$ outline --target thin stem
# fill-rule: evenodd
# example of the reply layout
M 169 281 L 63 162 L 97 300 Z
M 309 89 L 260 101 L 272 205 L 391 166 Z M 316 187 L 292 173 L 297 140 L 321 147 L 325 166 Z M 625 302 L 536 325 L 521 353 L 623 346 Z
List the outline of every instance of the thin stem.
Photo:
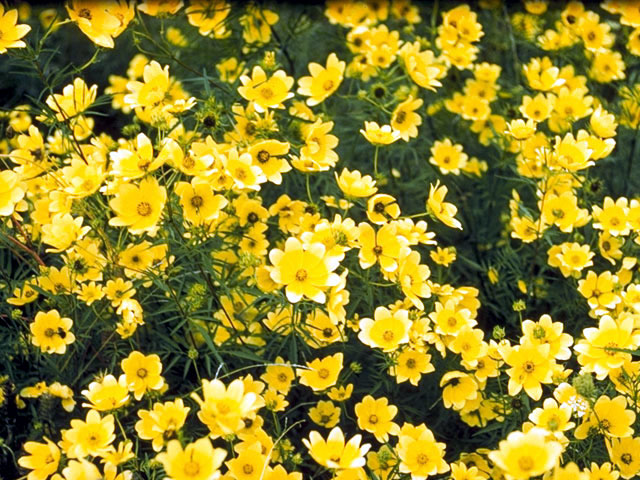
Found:
M 314 203 L 313 200 L 310 187 L 310 175 L 308 174 L 306 174 L 306 189 L 308 198 L 310 203 Z
M 376 146 L 375 148 L 374 159 L 374 172 L 376 179 L 378 176 L 378 160 L 379 146 Z

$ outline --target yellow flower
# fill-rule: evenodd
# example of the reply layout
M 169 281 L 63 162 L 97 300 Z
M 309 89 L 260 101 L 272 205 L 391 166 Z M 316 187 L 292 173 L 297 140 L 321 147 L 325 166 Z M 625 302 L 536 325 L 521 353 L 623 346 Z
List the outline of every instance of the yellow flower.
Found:
M 430 252 L 430 258 L 436 263 L 445 267 L 447 267 L 456 260 L 456 251 L 455 247 L 448 247 L 444 248 L 437 246 L 436 249 Z
M 479 385 L 472 375 L 459 371 L 451 371 L 444 374 L 440 382 L 440 386 L 443 387 L 442 397 L 445 408 L 452 408 L 456 410 L 462 410 L 467 402 L 475 400 L 479 397 Z
M 31 470 L 27 476 L 27 480 L 46 480 L 51 475 L 57 471 L 60 458 L 60 450 L 55 443 L 45 437 L 46 443 L 41 443 L 29 441 L 24 444 L 24 449 L 27 454 L 18 459 L 18 464 L 22 467 Z
M 194 392 L 191 396 L 201 407 L 197 417 L 209 428 L 211 437 L 215 438 L 219 436 L 234 434 L 244 428 L 244 418 L 252 418 L 264 404 L 263 398 L 252 392 L 246 392 L 243 381 L 239 378 L 233 381 L 226 387 L 219 379 L 202 381 L 202 398 Z
M 361 435 L 356 435 L 345 443 L 345 438 L 343 432 L 339 427 L 335 427 L 330 432 L 326 441 L 317 431 L 312 431 L 308 439 L 302 439 L 302 441 L 309 450 L 310 455 L 319 464 L 327 468 L 334 469 L 354 469 L 365 465 L 365 456 L 370 448 L 370 444 L 366 444 L 360 445 L 362 439 Z
M 401 211 L 397 201 L 393 196 L 386 194 L 376 194 L 367 200 L 367 217 L 373 224 L 382 225 L 389 222 L 389 220 L 399 218 Z
M 621 297 L 614 291 L 618 282 L 618 278 L 609 271 L 604 271 L 599 275 L 592 271 L 588 271 L 586 277 L 578 282 L 578 286 L 577 291 L 586 298 L 589 306 L 596 315 L 602 315 L 607 313 L 621 302 Z
M 326 428 L 332 428 L 339 422 L 341 410 L 330 401 L 322 401 L 322 400 L 309 410 L 309 416 L 314 423 Z
M 78 419 L 74 419 L 70 421 L 71 429 L 65 431 L 63 438 L 64 442 L 67 446 L 65 453 L 71 458 L 78 458 L 82 459 L 88 455 L 95 456 L 100 456 L 106 453 L 113 448 L 111 445 L 115 439 L 115 427 L 113 415 L 108 415 L 102 418 L 96 410 L 88 410 L 85 421 Z
M 54 247 L 46 249 L 47 252 L 59 253 L 68 249 L 78 240 L 91 230 L 90 226 L 82 226 L 83 221 L 83 217 L 78 217 L 74 218 L 68 213 L 58 213 L 51 218 L 51 223 L 42 226 L 42 242 Z
M 578 277 L 583 269 L 593 265 L 592 259 L 595 254 L 590 251 L 589 245 L 581 245 L 577 243 L 565 242 L 559 245 L 553 245 L 548 251 L 548 265 L 560 268 L 563 276 L 568 277 L 573 274 Z
M 620 472 L 620 476 L 624 479 L 629 479 L 637 475 L 640 470 L 640 455 L 637 454 L 640 450 L 640 437 L 628 437 L 620 439 L 613 439 L 610 443 L 606 443 L 611 461 L 616 465 Z
M 277 70 L 269 79 L 263 69 L 259 66 L 255 66 L 252 71 L 251 78 L 247 75 L 242 75 L 240 79 L 242 86 L 238 88 L 238 93 L 245 99 L 253 103 L 256 111 L 260 113 L 264 112 L 270 108 L 285 108 L 281 103 L 295 95 L 289 91 L 294 83 L 294 79 L 286 75 L 285 70 Z
M 561 443 L 554 441 L 549 441 L 544 431 L 535 428 L 526 433 L 516 431 L 509 434 L 505 440 L 500 441 L 498 450 L 489 453 L 489 458 L 508 475 L 513 479 L 525 480 L 549 471 L 555 466 L 563 449 Z
M 393 405 L 388 405 L 388 399 L 384 397 L 376 399 L 370 395 L 366 395 L 363 400 L 355 405 L 355 414 L 356 414 L 359 428 L 368 432 L 373 433 L 378 442 L 385 443 L 389 441 L 389 435 L 399 435 L 400 427 L 391 420 L 396 416 L 398 409 Z
M 363 176 L 359 170 L 350 171 L 344 167 L 339 177 L 336 171 L 334 173 L 338 186 L 347 197 L 366 198 L 376 193 L 377 191 L 376 183 L 370 175 Z
M 275 184 L 280 185 L 282 181 L 282 174 L 291 170 L 291 167 L 287 161 L 281 157 L 289 152 L 290 146 L 288 142 L 282 142 L 275 140 L 263 140 L 254 144 L 249 148 L 248 153 L 250 153 L 253 160 L 253 164 L 261 169 L 267 180 Z
M 401 136 L 400 132 L 394 129 L 389 125 L 380 126 L 375 122 L 371 122 L 365 121 L 365 130 L 361 129 L 360 132 L 371 144 L 378 146 L 384 146 L 393 143 L 402 137 Z
M 333 400 L 339 402 L 343 402 L 349 399 L 353 392 L 353 384 L 349 384 L 345 386 L 335 387 L 331 388 L 327 394 L 328 397 Z
M 396 448 L 397 454 L 400 461 L 399 470 L 402 473 L 410 473 L 412 480 L 425 480 L 430 476 L 447 472 L 450 467 L 444 459 L 446 445 L 440 442 L 436 442 L 434 435 L 423 423 L 415 427 L 409 424 L 404 424 L 400 432 L 399 437 L 398 444 Z
M 31 29 L 31 27 L 27 25 L 17 24 L 18 16 L 18 10 L 16 9 L 9 10 L 5 12 L 4 6 L 0 4 L 0 54 L 6 53 L 8 48 L 22 48 L 26 47 L 25 42 L 21 40 Z
M 633 436 L 634 430 L 632 426 L 636 417 L 635 413 L 631 410 L 626 410 L 627 402 L 624 396 L 620 395 L 612 399 L 605 395 L 599 397 L 595 404 L 589 412 L 583 419 L 582 423 L 575 429 L 574 434 L 577 439 L 584 439 L 591 434 L 591 430 L 598 430 L 604 435 L 608 437 L 621 438 Z
M 109 202 L 110 207 L 115 211 L 116 217 L 109 219 L 109 225 L 116 226 L 127 226 L 132 235 L 147 232 L 151 234 L 157 231 L 157 224 L 160 218 L 167 199 L 166 187 L 160 185 L 155 178 L 150 177 L 142 180 L 139 186 L 128 183 L 124 183 L 120 185 L 114 199 Z
M 446 225 L 452 228 L 456 228 L 462 230 L 462 225 L 458 220 L 454 218 L 457 211 L 457 206 L 443 201 L 449 189 L 445 185 L 439 186 L 439 179 L 435 185 L 430 185 L 430 190 L 427 202 L 427 210 L 432 213 L 441 221 Z
M 156 458 L 163 466 L 166 473 L 172 480 L 208 480 L 214 477 L 217 473 L 227 453 L 224 449 L 213 447 L 210 440 L 206 437 L 199 439 L 183 448 L 178 440 L 173 440 L 168 443 L 166 452 L 158 454 Z
M 624 197 L 620 197 L 615 201 L 610 197 L 606 196 L 604 200 L 602 208 L 596 205 L 593 206 L 593 218 L 594 220 L 593 227 L 607 232 L 613 236 L 625 236 L 629 234 L 630 230 L 630 226 L 627 219 L 629 212 L 628 200 Z
M 148 15 L 152 16 L 156 16 L 164 14 L 168 14 L 172 15 L 177 13 L 181 9 L 183 5 L 183 0 L 166 0 L 162 2 L 158 2 L 153 0 L 146 0 L 137 5 L 138 10 L 143 12 Z
M 227 36 L 231 33 L 227 28 L 227 22 L 225 21 L 231 11 L 231 5 L 224 0 L 191 0 L 189 6 L 185 11 L 187 15 L 189 23 L 194 26 L 198 27 L 200 35 L 207 36 L 211 35 L 214 38 L 223 38 Z
M 58 310 L 51 310 L 48 312 L 38 312 L 30 326 L 30 330 L 32 334 L 32 344 L 40 348 L 44 353 L 50 353 L 65 354 L 67 346 L 75 341 L 75 336 L 70 330 L 73 324 L 72 319 L 65 317 L 60 317 Z
M 136 139 L 120 146 L 118 150 L 110 153 L 111 167 L 110 173 L 119 177 L 123 177 L 127 180 L 139 178 L 157 169 L 162 166 L 167 155 L 169 146 L 164 147 L 161 154 L 154 159 L 153 147 L 151 141 L 143 132 L 137 135 Z
M 590 468 L 586 468 L 585 472 L 589 474 L 588 480 L 617 480 L 620 476 L 620 472 L 612 469 L 612 464 L 608 462 L 604 462 L 600 467 L 596 462 L 591 462 Z
M 399 267 L 396 274 L 396 278 L 402 289 L 403 294 L 410 300 L 417 309 L 424 310 L 424 305 L 420 298 L 429 298 L 431 295 L 431 289 L 426 280 L 430 277 L 431 271 L 427 265 L 420 264 L 420 254 L 416 251 L 405 248 L 399 258 Z
M 126 382 L 130 391 L 133 392 L 136 400 L 140 400 L 145 393 L 150 390 L 160 390 L 165 384 L 164 379 L 160 374 L 162 370 L 162 365 L 159 356 L 155 354 L 145 355 L 137 351 L 132 351 L 129 356 L 121 361 L 121 367 L 125 375 Z
M 75 22 L 83 33 L 87 36 L 96 44 L 102 47 L 109 48 L 114 48 L 114 39 L 122 33 L 126 28 L 135 15 L 135 9 L 134 5 L 122 0 L 115 1 L 107 3 L 96 2 L 93 0 L 72 0 L 70 4 L 66 6 L 70 19 Z
M 236 480 L 260 480 L 264 476 L 267 466 L 268 460 L 266 456 L 262 454 L 262 445 L 258 442 L 256 442 L 244 449 L 234 458 L 226 462 L 229 469 L 229 474 Z
M 508 391 L 511 396 L 518 394 L 523 389 L 533 400 L 539 400 L 542 395 L 542 389 L 541 384 L 547 384 L 552 382 L 552 367 L 555 363 L 553 359 L 549 354 L 551 347 L 547 344 L 537 345 L 529 343 L 525 343 L 521 345 L 499 347 L 499 350 L 505 362 L 511 367 L 507 371 L 509 378 Z
M 536 123 L 533 119 L 529 119 L 525 122 L 526 121 L 521 119 L 513 120 L 507 124 L 507 129 L 504 133 L 511 136 L 516 140 L 520 141 L 528 139 L 534 135 L 536 131 Z
M 608 315 L 600 317 L 598 328 L 590 327 L 583 330 L 584 339 L 579 341 L 573 349 L 578 353 L 577 360 L 585 372 L 594 372 L 599 380 L 604 379 L 612 369 L 618 368 L 631 359 L 631 355 L 621 350 L 634 348 L 638 343 L 638 335 L 633 333 L 634 320 L 629 316 L 622 318 L 617 322 Z
M 180 203 L 183 209 L 183 213 L 184 219 L 194 225 L 201 225 L 212 222 L 218 219 L 224 207 L 228 206 L 228 201 L 223 195 L 215 194 L 209 182 L 194 176 L 190 183 L 184 182 L 177 182 L 173 189 L 180 198 Z
M 265 372 L 261 377 L 269 386 L 277 391 L 285 394 L 289 392 L 291 384 L 295 377 L 294 371 L 290 364 L 285 362 L 282 357 L 278 356 L 273 364 L 268 365 Z
M 22 183 L 18 174 L 11 170 L 4 170 L 0 172 L 0 216 L 8 216 L 12 215 L 17 205 L 21 202 L 24 197 L 26 192 L 22 185 Z
M 553 398 L 546 398 L 543 404 L 543 408 L 538 407 L 530 413 L 529 418 L 537 427 L 542 428 L 552 434 L 557 435 L 563 432 L 571 429 L 575 427 L 575 423 L 571 421 L 572 410 L 570 406 L 565 403 L 559 405 Z M 560 440 L 560 436 L 556 436 L 556 439 Z
M 70 460 L 67 465 L 62 471 L 62 477 L 54 475 L 52 478 L 55 480 L 59 480 L 63 477 L 65 480 L 99 480 L 103 478 L 98 469 L 95 465 L 86 459 L 79 460 L 81 461 L 74 460 Z
M 297 368 L 297 374 L 300 378 L 300 383 L 309 387 L 314 391 L 321 391 L 326 389 L 335 385 L 338 379 L 339 374 L 343 367 L 343 353 L 338 353 L 325 357 L 322 359 L 318 358 L 306 363 L 308 368 Z
M 422 374 L 433 372 L 435 368 L 431 362 L 431 355 L 416 350 L 406 349 L 397 358 L 395 366 L 390 367 L 389 374 L 395 376 L 397 383 L 402 383 L 408 380 L 412 385 L 417 386 L 421 378 Z
M 374 314 L 374 319 L 368 318 L 361 319 L 359 323 L 360 332 L 358 338 L 365 344 L 373 348 L 381 348 L 383 352 L 391 352 L 396 350 L 400 344 L 409 342 L 409 330 L 411 326 L 407 310 L 402 309 L 392 312 L 385 307 L 376 307 Z
M 289 302 L 296 303 L 304 297 L 319 303 L 326 303 L 326 296 L 324 290 L 339 283 L 340 277 L 333 272 L 339 265 L 338 257 L 333 257 L 326 254 L 325 246 L 320 243 L 305 245 L 295 237 L 289 237 L 285 243 L 284 250 L 274 249 L 270 251 L 269 258 L 273 266 L 270 275 L 275 282 L 286 287 L 286 295 Z
M 60 121 L 65 121 L 77 116 L 88 108 L 95 100 L 97 93 L 97 85 L 88 88 L 85 82 L 82 78 L 75 78 L 72 84 L 66 85 L 63 89 L 61 94 L 54 94 L 47 97 L 46 102 L 47 106 L 56 114 L 56 118 Z
M 83 407 L 91 408 L 100 411 L 107 411 L 117 409 L 125 405 L 130 399 L 125 375 L 121 375 L 117 380 L 114 375 L 106 375 L 102 380 L 96 381 L 90 383 L 88 389 L 81 392 L 91 403 L 83 403 Z
M 247 153 L 243 153 L 239 155 L 237 149 L 233 148 L 226 153 L 222 158 L 225 172 L 233 181 L 233 186 L 240 191 L 249 190 L 260 191 L 260 184 L 267 182 L 267 178 L 260 167 L 254 164 L 251 154 Z
M 136 422 L 135 427 L 136 432 L 141 439 L 147 440 L 151 440 L 153 449 L 157 452 L 161 450 L 167 440 L 171 439 L 182 427 L 186 420 L 190 408 L 184 406 L 183 400 L 179 398 L 171 402 L 155 403 L 151 411 L 141 409 L 137 411 L 140 420 Z
M 446 75 L 447 69 L 443 62 L 436 58 L 432 50 L 428 50 L 420 51 L 420 42 L 416 41 L 413 43 L 405 43 L 401 49 L 400 54 L 404 62 L 405 68 L 413 81 L 421 87 L 434 91 L 443 84 L 438 80 Z
M 390 124 L 392 128 L 400 133 L 400 137 L 405 141 L 409 141 L 410 138 L 416 138 L 418 135 L 418 126 L 422 125 L 422 120 L 419 114 L 414 112 L 423 105 L 423 99 L 416 99 L 411 95 L 410 95 L 394 109 Z
M 452 173 L 456 175 L 460 175 L 460 170 L 465 168 L 468 158 L 467 154 L 464 153 L 462 145 L 457 144 L 453 144 L 449 138 L 447 138 L 443 141 L 436 141 L 430 150 L 432 155 L 429 160 L 429 162 L 438 167 L 442 174 Z
M 369 223 L 362 222 L 358 225 L 359 233 L 358 242 L 360 246 L 359 257 L 359 263 L 362 269 L 366 269 L 374 265 L 379 261 L 381 270 L 388 272 L 393 272 L 397 270 L 398 266 L 398 260 L 401 254 L 402 248 L 406 246 L 406 238 L 397 236 L 397 228 L 395 224 L 389 223 L 382 226 L 377 233 Z
M 550 347 L 549 355 L 558 360 L 568 360 L 571 356 L 571 352 L 570 347 L 573 342 L 573 337 L 567 333 L 563 333 L 563 322 L 553 322 L 552 318 L 547 314 L 543 314 L 537 322 L 527 319 L 522 322 L 523 339 L 528 343 L 541 345 L 547 343 Z
M 298 80 L 299 87 L 296 93 L 310 97 L 305 102 L 310 106 L 315 106 L 322 102 L 337 90 L 343 79 L 344 70 L 346 65 L 344 61 L 340 61 L 335 53 L 331 53 L 328 57 L 326 63 L 326 68 L 319 64 L 314 62 L 309 63 L 308 67 L 311 75 L 302 77 Z

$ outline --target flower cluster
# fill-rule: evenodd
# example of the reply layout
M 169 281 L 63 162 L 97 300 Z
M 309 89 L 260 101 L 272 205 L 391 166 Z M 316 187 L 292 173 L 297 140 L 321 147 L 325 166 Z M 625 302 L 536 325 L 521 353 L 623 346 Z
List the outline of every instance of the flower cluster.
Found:
M 636 1 L 593 4 L 539 0 L 421 3 L 408 0 L 333 0 L 310 6 L 199 0 L 186 1 L 70 0 L 65 6 L 0 8 L 0 67 L 4 107 L 0 119 L 0 349 L 0 472 L 30 480 L 132 480 L 136 478 L 183 480 L 300 480 L 307 477 L 340 480 L 628 479 L 640 475 L 640 275 L 640 166 L 637 161 L 640 123 L 640 84 L 634 84 L 640 47 L 640 4 Z

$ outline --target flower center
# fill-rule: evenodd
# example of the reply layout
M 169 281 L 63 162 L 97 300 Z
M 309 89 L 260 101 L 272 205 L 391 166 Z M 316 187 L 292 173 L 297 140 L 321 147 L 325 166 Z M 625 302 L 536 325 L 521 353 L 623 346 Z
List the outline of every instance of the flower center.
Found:
M 136 375 L 140 378 L 145 378 L 148 374 L 147 370 L 144 368 L 139 368 L 136 373 Z
M 531 373 L 535 370 L 535 366 L 533 362 L 529 361 L 528 361 L 523 364 L 523 370 L 527 373 Z
M 257 158 L 260 163 L 267 163 L 270 158 L 270 154 L 269 152 L 265 150 L 258 151 Z
M 306 270 L 305 269 L 301 269 L 297 271 L 295 275 L 295 279 L 299 282 L 303 282 L 307 280 L 308 276 L 308 274 Z
M 199 463 L 192 461 L 185 463 L 183 470 L 184 472 L 187 476 L 195 476 L 199 473 L 200 469 Z
M 202 206 L 203 204 L 203 199 L 201 196 L 197 195 L 196 195 L 192 197 L 190 201 L 191 205 L 195 208 L 198 208 Z
M 532 457 L 531 456 L 527 456 L 525 455 L 518 460 L 518 464 L 519 468 L 523 471 L 529 471 L 533 469 L 534 465 L 534 461 Z
M 327 368 L 323 368 L 318 371 L 318 376 L 322 379 L 326 379 L 329 377 L 330 373 L 328 369 Z
M 137 213 L 141 216 L 148 216 L 151 214 L 152 210 L 151 205 L 147 202 L 140 202 L 137 206 Z
M 334 82 L 331 80 L 326 80 L 323 85 L 323 89 L 326 91 L 330 91 L 334 86 Z
M 271 88 L 267 87 L 265 87 L 260 90 L 260 92 L 261 96 L 265 99 L 267 100 L 271 99 L 274 95 L 274 93 Z
M 390 330 L 385 330 L 382 336 L 385 341 L 388 342 L 392 341 L 394 338 L 394 332 Z

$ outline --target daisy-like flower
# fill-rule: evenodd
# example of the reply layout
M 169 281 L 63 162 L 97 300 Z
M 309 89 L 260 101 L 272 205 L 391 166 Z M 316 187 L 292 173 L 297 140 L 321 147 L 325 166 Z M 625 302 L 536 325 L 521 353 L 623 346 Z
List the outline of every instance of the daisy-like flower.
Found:
M 282 102 L 294 96 L 293 92 L 289 92 L 294 83 L 293 77 L 287 76 L 284 70 L 278 70 L 272 76 L 268 78 L 264 70 L 259 66 L 254 66 L 251 77 L 247 75 L 243 75 L 239 78 L 243 85 L 237 89 L 240 95 L 247 100 L 253 102 L 256 110 L 261 113 L 270 108 L 283 108 Z
M 291 237 L 286 241 L 284 250 L 274 249 L 268 254 L 273 266 L 270 277 L 277 283 L 286 287 L 286 296 L 290 302 L 295 303 L 305 297 L 319 303 L 325 303 L 326 299 L 325 290 L 339 283 L 340 277 L 333 272 L 339 265 L 339 257 L 327 255 L 325 246 L 321 243 L 316 243 L 305 245 L 295 237 Z
M 8 48 L 23 48 L 27 45 L 21 39 L 32 29 L 29 25 L 17 24 L 18 16 L 18 9 L 7 10 L 5 13 L 3 5 L 0 4 L 0 54 L 6 53 Z
M 430 185 L 430 190 L 427 202 L 427 210 L 432 213 L 441 221 L 446 225 L 452 228 L 456 228 L 462 230 L 462 224 L 454 217 L 457 212 L 457 207 L 451 203 L 444 202 L 444 199 L 449 189 L 445 185 L 439 186 L 439 179 L 435 185 Z
M 299 94 L 310 97 L 305 102 L 310 106 L 314 106 L 322 102 L 337 90 L 343 79 L 344 70 L 346 65 L 344 61 L 340 61 L 335 53 L 331 53 L 327 58 L 326 67 L 312 61 L 308 66 L 311 76 L 301 77 L 298 81 L 300 86 L 297 91 Z
M 368 141 L 374 145 L 379 146 L 389 145 L 401 138 L 401 133 L 397 130 L 393 129 L 390 125 L 385 125 L 381 126 L 374 122 L 365 122 L 365 129 L 361 129 L 360 132 Z

